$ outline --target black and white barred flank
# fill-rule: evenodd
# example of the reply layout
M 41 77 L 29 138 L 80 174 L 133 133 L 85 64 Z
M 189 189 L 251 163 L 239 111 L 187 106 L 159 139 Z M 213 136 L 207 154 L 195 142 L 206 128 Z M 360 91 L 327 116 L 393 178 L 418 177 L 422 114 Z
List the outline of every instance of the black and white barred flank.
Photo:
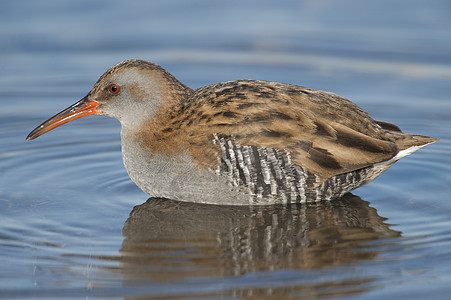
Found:
M 246 145 L 242 146 L 234 143 L 228 137 L 219 137 L 215 135 L 215 143 L 220 145 L 223 155 L 216 171 L 218 175 L 226 175 L 233 187 L 237 187 L 252 196 L 253 203 L 267 202 L 262 199 L 277 199 L 276 202 L 289 203 L 300 203 L 335 199 L 370 181 L 375 176 L 374 167 L 369 167 L 334 176 L 322 182 L 319 181 L 319 177 L 301 166 L 292 163 L 290 153 L 267 147 L 259 147 Z

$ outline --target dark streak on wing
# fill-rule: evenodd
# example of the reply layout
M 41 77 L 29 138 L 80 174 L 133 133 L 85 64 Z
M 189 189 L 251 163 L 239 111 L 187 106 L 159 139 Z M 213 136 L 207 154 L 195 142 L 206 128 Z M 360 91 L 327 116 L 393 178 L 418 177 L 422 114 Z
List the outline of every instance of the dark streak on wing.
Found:
M 397 126 L 393 124 L 387 122 L 381 121 L 375 121 L 376 123 L 384 129 L 390 131 L 398 132 L 402 132 L 402 130 Z
M 315 122 L 314 124 L 316 127 L 316 133 L 318 136 L 329 137 L 333 137 L 335 138 L 334 134 L 331 133 L 331 130 L 328 130 L 326 127 L 327 125 L 321 122 Z
M 250 107 L 253 106 L 257 106 L 262 104 L 263 103 L 253 102 L 248 102 L 246 103 L 242 103 L 237 105 L 237 108 L 241 110 L 241 109 L 245 109 Z
M 316 147 L 313 146 L 312 142 L 299 141 L 298 144 L 301 149 L 308 153 L 310 159 L 317 164 L 325 168 L 339 170 L 337 169 L 343 168 L 342 167 L 338 161 L 332 156 L 332 154 L 325 149 L 320 148 Z
M 287 137 L 291 137 L 291 134 L 286 132 L 277 131 L 273 130 L 265 130 L 258 133 L 259 134 L 268 137 L 278 138 Z
M 223 116 L 229 118 L 235 118 L 237 117 L 237 113 L 229 111 L 226 111 L 222 113 Z
M 374 153 L 387 153 L 388 151 L 392 152 L 394 150 L 392 149 L 387 150 L 387 148 L 383 148 L 380 144 L 373 143 L 370 139 L 355 134 L 351 134 L 337 129 L 336 134 L 337 138 L 333 141 L 336 143 L 347 147 L 361 150 Z
M 271 115 L 271 117 L 278 119 L 288 120 L 292 120 L 293 118 L 290 116 L 284 113 L 278 112 L 272 112 Z

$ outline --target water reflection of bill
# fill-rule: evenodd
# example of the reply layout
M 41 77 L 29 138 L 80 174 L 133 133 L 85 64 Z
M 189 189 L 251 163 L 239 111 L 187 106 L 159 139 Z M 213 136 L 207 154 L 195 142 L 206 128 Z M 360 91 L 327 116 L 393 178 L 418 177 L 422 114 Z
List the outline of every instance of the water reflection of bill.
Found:
M 383 238 L 397 237 L 401 234 L 390 229 L 374 208 L 370 207 L 367 202 L 349 193 L 340 200 L 315 204 L 282 206 L 222 206 L 185 203 L 162 199 L 151 198 L 145 203 L 134 208 L 124 226 L 123 233 L 125 237 L 121 248 L 122 262 L 125 282 L 148 280 L 166 282 L 198 277 L 209 278 L 236 276 L 263 271 L 282 270 L 320 270 L 329 266 L 347 265 L 357 261 L 374 259 L 378 254 L 377 250 L 362 245 L 367 242 Z M 259 294 L 266 293 L 259 287 Z M 357 281 L 353 284 L 357 287 L 361 282 Z

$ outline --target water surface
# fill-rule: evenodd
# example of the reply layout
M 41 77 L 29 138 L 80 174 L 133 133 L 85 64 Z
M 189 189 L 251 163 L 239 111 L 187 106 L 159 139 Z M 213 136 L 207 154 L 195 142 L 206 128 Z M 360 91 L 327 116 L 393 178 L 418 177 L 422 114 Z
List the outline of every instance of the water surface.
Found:
M 120 1 L 80 1 L 68 3 L 47 0 L 25 4 L 3 0 L 0 7 L 0 193 L 0 298 L 85 299 L 193 298 L 262 299 L 266 298 L 295 299 L 339 298 L 378 299 L 384 298 L 443 299 L 449 294 L 451 247 L 451 185 L 450 154 L 451 103 L 449 98 L 451 74 L 451 33 L 450 4 L 444 0 L 425 5 L 422 1 L 365 3 L 358 1 L 287 1 L 282 4 L 271 1 L 228 1 L 219 3 L 208 1 L 137 1 L 126 4 Z M 198 205 L 149 198 L 130 181 L 122 164 L 118 121 L 95 116 L 75 121 L 30 142 L 24 141 L 27 134 L 44 120 L 83 97 L 102 73 L 113 64 L 127 58 L 140 58 L 159 63 L 192 89 L 220 81 L 247 78 L 281 81 L 335 92 L 354 101 L 377 119 L 395 123 L 405 131 L 440 138 L 438 142 L 402 160 L 373 182 L 336 201 L 303 206 L 237 207 Z

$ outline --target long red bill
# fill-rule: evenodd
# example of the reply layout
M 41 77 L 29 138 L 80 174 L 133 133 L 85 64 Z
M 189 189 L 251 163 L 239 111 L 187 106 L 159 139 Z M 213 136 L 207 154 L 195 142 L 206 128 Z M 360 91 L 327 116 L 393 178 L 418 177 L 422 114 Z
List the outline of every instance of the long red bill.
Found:
M 97 107 L 101 104 L 93 100 L 88 100 L 87 96 L 82 99 L 76 103 L 55 115 L 37 127 L 27 136 L 26 140 L 30 140 L 34 139 L 47 132 L 57 127 L 76 119 L 86 116 L 98 113 Z

